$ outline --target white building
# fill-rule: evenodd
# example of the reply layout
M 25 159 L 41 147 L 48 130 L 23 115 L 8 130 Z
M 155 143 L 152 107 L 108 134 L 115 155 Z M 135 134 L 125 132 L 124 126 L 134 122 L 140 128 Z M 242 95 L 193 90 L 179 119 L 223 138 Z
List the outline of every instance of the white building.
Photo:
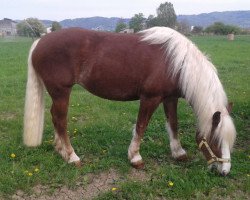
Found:
M 18 23 L 12 20 L 7 18 L 2 19 L 4 20 L 0 20 L 0 35 L 5 36 L 5 35 L 8 36 L 13 36 L 17 34 L 16 24 Z

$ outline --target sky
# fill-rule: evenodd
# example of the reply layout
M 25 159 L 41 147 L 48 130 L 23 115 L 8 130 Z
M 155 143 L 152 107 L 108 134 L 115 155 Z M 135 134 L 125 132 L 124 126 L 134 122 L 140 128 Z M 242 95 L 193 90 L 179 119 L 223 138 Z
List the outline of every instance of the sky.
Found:
M 64 19 L 72 19 L 76 18 L 100 16 L 105 17 L 113 17 L 130 18 L 134 16 L 134 14 L 143 13 L 146 18 L 151 14 L 156 16 L 156 8 L 162 3 L 167 1 L 173 3 L 175 11 L 177 15 L 184 14 L 194 14 L 207 13 L 217 11 L 250 10 L 250 0 L 0 0 L 0 19 L 5 18 L 9 18 L 15 20 L 19 19 L 20 20 L 31 17 L 35 17 L 41 19 L 46 19 L 60 21 Z

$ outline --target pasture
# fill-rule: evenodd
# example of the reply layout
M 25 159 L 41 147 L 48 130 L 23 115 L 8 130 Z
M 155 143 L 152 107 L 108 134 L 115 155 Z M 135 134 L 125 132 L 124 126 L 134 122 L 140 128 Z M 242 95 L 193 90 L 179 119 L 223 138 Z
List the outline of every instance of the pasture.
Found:
M 137 171 L 132 169 L 127 158 L 127 150 L 132 137 L 132 128 L 136 121 L 138 109 L 138 102 L 115 102 L 101 99 L 90 94 L 79 86 L 75 86 L 71 95 L 68 119 L 69 124 L 68 129 L 72 144 L 83 163 L 83 167 L 79 168 L 65 163 L 59 155 L 54 151 L 53 142 L 53 130 L 50 113 L 51 99 L 46 94 L 46 109 L 43 144 L 37 148 L 28 148 L 23 146 L 22 139 L 24 98 L 25 93 L 27 66 L 27 57 L 29 49 L 32 43 L 31 39 L 25 38 L 0 38 L 0 175 L 0 199 L 19 196 L 26 197 L 30 196 L 39 197 L 37 188 L 46 190 L 46 194 L 42 195 L 52 196 L 62 188 L 74 197 L 74 192 L 80 191 L 78 198 L 87 198 L 84 194 L 93 182 L 103 181 L 95 185 L 90 192 L 97 193 L 89 197 L 99 199 L 223 199 L 250 199 L 250 139 L 249 135 L 250 129 L 250 36 L 236 36 L 235 41 L 227 41 L 226 37 L 220 36 L 194 36 L 190 38 L 202 51 L 208 55 L 218 70 L 220 78 L 230 101 L 234 103 L 232 115 L 237 129 L 237 138 L 232 157 L 232 168 L 230 174 L 226 177 L 222 177 L 216 173 L 208 171 L 206 161 L 200 153 L 195 142 L 196 119 L 191 108 L 182 99 L 179 103 L 178 112 L 180 137 L 183 147 L 187 150 L 189 158 L 188 162 L 177 162 L 171 158 L 169 143 L 165 128 L 165 118 L 162 106 L 159 107 L 152 117 L 141 146 L 141 153 L 145 162 L 145 169 Z M 101 179 L 107 177 L 108 182 Z

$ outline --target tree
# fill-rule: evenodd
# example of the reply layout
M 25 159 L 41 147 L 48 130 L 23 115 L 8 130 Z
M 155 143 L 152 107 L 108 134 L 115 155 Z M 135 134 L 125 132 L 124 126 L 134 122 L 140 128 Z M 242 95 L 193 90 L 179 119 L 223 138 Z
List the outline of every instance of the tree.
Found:
M 139 32 L 137 31 L 143 30 L 144 26 L 145 19 L 143 14 L 141 13 L 137 14 L 135 14 L 134 17 L 132 17 L 129 23 L 129 27 L 130 29 L 134 29 L 134 32 Z
M 22 36 L 35 37 L 40 37 L 42 33 L 46 32 L 45 31 L 45 27 L 44 26 L 38 19 L 34 18 L 29 18 L 25 20 L 24 20 L 17 24 L 17 33 Z
M 125 23 L 123 19 L 120 19 L 117 23 L 116 25 L 115 32 L 117 32 L 117 33 L 122 31 L 127 28 L 127 24 Z
M 219 35 L 225 35 L 230 33 L 234 33 L 236 34 L 240 33 L 240 28 L 236 26 L 228 25 L 223 24 L 225 23 L 220 22 L 216 22 L 212 25 L 211 25 L 205 29 L 205 32 L 209 33 L 213 33 Z
M 203 31 L 203 27 L 201 26 L 194 26 L 192 30 L 192 33 L 195 34 L 201 34 Z
M 156 13 L 157 11 L 157 16 L 155 17 L 152 15 L 149 16 L 146 22 L 146 24 L 148 28 L 156 26 L 162 26 L 174 28 L 176 24 L 176 19 L 177 19 L 174 8 L 172 3 L 166 2 L 162 4 L 157 8 Z
M 157 17 L 158 25 L 163 26 L 174 28 L 176 24 L 176 19 L 177 19 L 175 11 L 172 3 L 168 2 L 167 2 L 160 4 L 160 5 L 157 9 Z
M 147 28 L 154 27 L 154 26 L 158 26 L 158 22 L 157 17 L 152 16 L 154 15 L 149 15 L 149 16 L 146 21 L 146 24 Z
M 52 24 L 52 25 L 51 31 L 54 32 L 52 31 L 57 31 L 62 29 L 62 27 L 59 22 L 54 21 Z
M 177 31 L 178 31 L 183 34 L 186 35 L 188 35 L 190 33 L 191 29 L 191 28 L 188 22 L 184 20 L 177 23 Z

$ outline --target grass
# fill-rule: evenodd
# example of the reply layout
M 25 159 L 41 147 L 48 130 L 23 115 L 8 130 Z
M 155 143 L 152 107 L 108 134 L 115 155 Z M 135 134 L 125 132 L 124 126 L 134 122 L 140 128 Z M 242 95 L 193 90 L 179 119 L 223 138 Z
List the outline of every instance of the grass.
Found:
M 68 118 L 69 124 L 68 128 L 73 146 L 85 165 L 80 169 L 65 163 L 58 154 L 54 151 L 52 142 L 53 136 L 53 129 L 49 112 L 51 100 L 46 96 L 45 126 L 43 144 L 37 148 L 25 148 L 22 143 L 23 110 L 27 68 L 27 56 L 32 40 L 25 38 L 10 38 L 6 39 L 0 38 L 0 150 L 0 198 L 8 198 L 19 189 L 31 194 L 35 185 L 39 184 L 46 185 L 53 190 L 64 185 L 74 189 L 76 182 L 83 181 L 83 176 L 88 173 L 98 173 L 112 168 L 123 174 L 127 174 L 131 168 L 127 158 L 127 149 L 131 139 L 132 127 L 136 120 L 138 109 L 138 102 L 114 102 L 101 99 L 90 94 L 79 86 L 75 86 L 72 93 Z M 249 197 L 250 179 L 250 144 L 249 140 L 250 122 L 250 36 L 237 36 L 235 41 L 228 41 L 223 36 L 203 37 L 196 36 L 191 38 L 199 47 L 202 51 L 209 55 L 211 59 L 218 69 L 219 75 L 230 100 L 234 102 L 234 106 L 232 115 L 236 125 L 238 134 L 235 149 L 232 155 L 232 169 L 230 175 L 225 178 L 207 170 L 206 162 L 199 153 L 195 141 L 195 126 L 196 120 L 190 108 L 184 101 L 180 101 L 178 113 L 179 119 L 179 130 L 183 146 L 188 152 L 190 160 L 185 163 L 176 162 L 170 156 L 169 142 L 165 130 L 165 119 L 162 106 L 155 112 L 146 132 L 141 148 L 141 153 L 146 163 L 145 171 L 151 177 L 150 181 L 136 181 L 127 180 L 117 185 L 119 192 L 110 191 L 100 195 L 97 199 L 146 199 L 167 198 L 188 199 L 186 198 L 203 199 L 222 198 L 227 197 L 242 199 Z M 174 183 L 173 187 L 168 186 L 169 180 Z M 15 158 L 11 158 L 11 154 L 15 154 Z

